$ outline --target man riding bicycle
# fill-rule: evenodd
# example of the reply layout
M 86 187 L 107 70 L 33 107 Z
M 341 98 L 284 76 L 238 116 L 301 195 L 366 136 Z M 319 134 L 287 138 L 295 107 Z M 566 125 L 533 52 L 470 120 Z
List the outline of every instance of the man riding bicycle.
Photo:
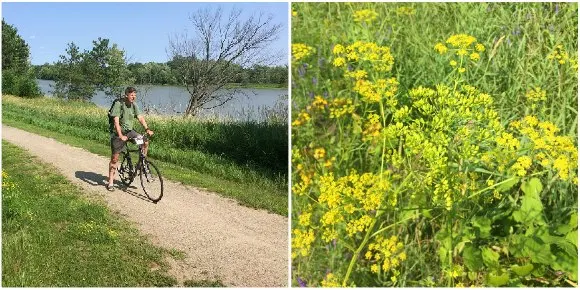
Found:
M 132 87 L 127 87 L 125 91 L 125 96 L 121 100 L 114 103 L 110 112 L 110 116 L 113 117 L 113 121 L 109 127 L 111 150 L 112 153 L 109 165 L 109 178 L 108 183 L 106 186 L 107 190 L 114 191 L 114 186 L 113 184 L 119 156 L 126 144 L 128 140 L 138 137 L 140 135 L 133 130 L 133 119 L 138 119 L 142 126 L 145 128 L 146 132 L 150 137 L 154 133 L 149 129 L 145 120 L 139 107 L 135 102 L 136 96 L 136 89 Z M 147 155 L 148 141 L 145 135 L 144 138 L 144 154 Z

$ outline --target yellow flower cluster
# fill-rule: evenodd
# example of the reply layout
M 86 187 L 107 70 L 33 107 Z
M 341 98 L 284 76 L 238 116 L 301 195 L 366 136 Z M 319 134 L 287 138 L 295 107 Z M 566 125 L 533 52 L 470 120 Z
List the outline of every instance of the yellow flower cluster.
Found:
M 359 10 L 354 12 L 354 21 L 359 22 L 370 22 L 376 19 L 378 15 L 378 13 L 372 10 L 368 9 L 363 9 L 365 10 Z
M 435 51 L 439 53 L 440 54 L 445 54 L 448 50 L 448 48 L 442 43 L 437 43 L 434 47 Z M 455 63 L 456 65 L 456 62 Z
M 341 284 L 339 282 L 339 278 L 337 277 L 332 273 L 328 273 L 323 281 L 321 281 L 321 287 L 332 288 L 336 288 L 341 287 Z
M 414 8 L 412 7 L 404 6 L 402 6 L 397 8 L 396 13 L 398 15 L 406 15 L 408 16 L 415 15 L 416 12 Z
M 330 119 L 334 118 L 336 119 L 348 114 L 353 114 L 355 109 L 355 106 L 351 98 L 337 98 L 332 100 L 329 106 L 330 114 Z
M 380 116 L 376 114 L 372 113 L 367 116 L 367 123 L 365 124 L 365 128 L 363 132 L 363 142 L 367 142 L 372 141 L 370 142 L 376 143 L 378 140 L 380 136 L 380 132 L 382 128 L 382 126 L 380 122 Z
M 459 63 L 463 65 L 464 63 L 463 61 L 466 56 L 469 56 L 469 59 L 475 62 L 479 61 L 481 57 L 480 53 L 486 50 L 482 43 L 477 43 L 477 39 L 475 37 L 465 34 L 457 34 L 449 37 L 446 42 L 449 46 L 449 47 L 442 43 L 435 44 L 434 49 L 436 52 L 442 55 L 446 54 L 451 48 L 454 51 L 456 56 L 460 56 L 458 60 L 451 59 L 450 64 L 452 67 L 456 67 Z M 459 73 L 463 73 L 466 71 L 466 67 L 458 67 L 457 70 Z
M 379 79 L 375 82 L 368 80 L 360 79 L 356 81 L 353 90 L 358 93 L 362 96 L 364 101 L 368 103 L 377 103 L 384 99 L 387 105 L 393 108 L 397 105 L 398 102 L 395 96 L 398 89 L 399 82 L 394 78 L 390 78 L 388 79 Z
M 365 255 L 365 259 L 370 261 L 370 266 L 371 272 L 376 273 L 380 271 L 387 273 L 392 270 L 392 276 L 391 278 L 394 282 L 399 273 L 396 269 L 402 261 L 405 261 L 407 257 L 404 251 L 404 246 L 402 242 L 399 242 L 397 236 L 392 236 L 388 239 L 378 235 L 372 243 L 369 244 L 368 249 Z
M 526 156 L 521 156 L 523 157 L 518 158 L 516 162 L 511 168 L 518 176 L 525 176 L 527 171 L 531 166 L 532 164 L 532 160 L 530 157 Z
M 315 50 L 314 48 L 302 43 L 293 43 L 292 46 L 292 55 L 293 61 L 297 62 L 301 60 L 306 58 L 316 51 Z
M 302 110 L 294 120 L 291 125 L 295 127 L 297 127 L 306 123 L 311 120 L 310 114 L 304 110 Z
M 315 95 L 313 102 L 312 101 L 312 106 L 314 109 L 323 110 L 325 109 L 328 104 L 327 100 L 325 100 L 322 96 L 318 95 L 316 97 Z
M 529 90 L 525 95 L 527 99 L 528 100 L 532 103 L 536 103 L 542 101 L 546 101 L 546 91 L 541 89 L 540 87 L 536 87 L 536 88 Z
M 382 178 L 378 175 L 367 173 L 360 175 L 353 171 L 349 175 L 335 179 L 332 173 L 326 174 L 319 179 L 320 194 L 318 200 L 321 204 L 325 204 L 329 209 L 350 204 L 357 209 L 362 209 L 366 211 L 377 210 L 382 202 L 386 199 L 387 204 L 391 206 L 395 206 L 397 202 L 397 196 L 388 193 L 387 190 L 390 189 L 390 184 L 386 177 Z
M 563 47 L 563 45 L 557 45 L 553 51 L 546 57 L 549 58 L 547 59 L 556 61 L 560 64 L 564 64 L 570 60 L 568 53 L 567 53 Z
M 291 253 L 292 258 L 296 258 L 300 255 L 304 257 L 309 255 L 310 250 L 311 246 L 315 239 L 314 232 L 311 228 L 307 231 L 299 229 L 294 229 L 292 233 L 293 233 L 292 242 L 292 255 Z
M 464 34 L 457 34 L 449 37 L 446 42 L 448 44 L 455 48 L 466 49 L 473 44 L 477 42 L 476 38 L 470 35 Z
M 5 190 L 14 189 L 16 188 L 16 184 L 10 181 L 9 182 L 9 178 L 8 173 L 3 170 L 2 171 L 2 189 Z
M 516 150 L 520 148 L 520 143 L 518 139 L 514 138 L 514 137 L 511 133 L 503 132 L 501 136 L 497 136 L 495 140 L 498 146 L 506 148 L 509 150 Z
M 516 174 L 522 176 L 523 169 L 527 169 L 531 166 L 532 158 L 541 166 L 545 169 L 554 169 L 557 173 L 559 178 L 564 181 L 574 181 L 577 176 L 577 164 L 578 162 L 577 149 L 570 137 L 564 136 L 558 136 L 559 128 L 552 123 L 547 121 L 540 121 L 534 116 L 526 116 L 520 120 L 510 123 L 509 128 L 516 134 L 520 135 L 526 145 L 521 147 L 527 148 L 528 156 L 520 157 L 511 169 L 514 169 Z M 523 157 L 526 163 L 520 162 Z M 518 148 L 512 148 L 513 151 Z
M 314 151 L 313 157 L 316 159 L 320 159 L 324 158 L 324 157 L 326 153 L 325 149 L 323 148 L 316 148 Z
M 386 46 L 380 46 L 373 42 L 356 41 L 352 44 L 345 47 L 344 45 L 338 44 L 333 48 L 333 53 L 335 57 L 333 64 L 338 67 L 342 67 L 346 65 L 347 62 L 358 62 L 359 64 L 368 63 L 372 66 L 373 70 L 379 72 L 387 72 L 391 70 L 394 63 L 394 58 L 391 53 L 390 48 Z

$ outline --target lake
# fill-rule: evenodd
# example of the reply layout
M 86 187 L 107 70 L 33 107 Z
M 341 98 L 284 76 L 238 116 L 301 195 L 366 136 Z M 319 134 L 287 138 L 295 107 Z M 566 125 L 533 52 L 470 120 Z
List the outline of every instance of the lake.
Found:
M 222 106 L 209 110 L 202 110 L 198 117 L 204 119 L 213 118 L 243 121 L 251 120 L 260 121 L 265 119 L 267 114 L 273 111 L 280 112 L 279 114 L 287 116 L 288 96 L 288 89 L 257 89 L 243 88 L 238 90 L 234 98 Z M 163 115 L 181 115 L 186 108 L 189 100 L 189 94 L 184 87 L 170 86 L 146 85 L 135 85 L 137 92 L 137 102 L 143 110 L 153 113 Z M 109 108 L 113 101 L 100 90 L 92 97 L 92 102 L 101 107 Z M 48 80 L 37 80 L 38 85 L 44 95 L 52 97 L 53 87 L 56 82 Z M 213 103 L 206 106 L 209 107 L 213 106 Z

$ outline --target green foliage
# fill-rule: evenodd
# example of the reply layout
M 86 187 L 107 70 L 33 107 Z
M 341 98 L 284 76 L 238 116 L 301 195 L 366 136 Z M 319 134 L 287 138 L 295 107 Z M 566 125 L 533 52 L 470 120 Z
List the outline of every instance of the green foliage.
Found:
M 8 24 L 2 19 L 2 70 L 11 70 L 17 73 L 23 73 L 27 71 L 29 64 L 29 48 L 27 44 L 18 33 L 16 28 Z
M 17 29 L 2 20 L 2 91 L 5 93 L 23 97 L 35 97 L 40 96 L 40 90 L 36 82 L 32 71 L 29 64 L 29 48 L 25 41 L 18 34 Z
M 65 55 L 60 55 L 60 61 L 56 63 L 53 71 L 55 74 L 55 95 L 60 98 L 65 98 L 71 100 L 77 100 L 88 101 L 93 97 L 97 90 L 101 90 L 112 99 L 121 96 L 124 92 L 124 87 L 133 83 L 125 60 L 124 51 L 119 50 L 116 44 L 110 45 L 108 39 L 99 39 L 93 42 L 93 50 L 81 52 L 77 46 L 73 43 L 69 43 Z

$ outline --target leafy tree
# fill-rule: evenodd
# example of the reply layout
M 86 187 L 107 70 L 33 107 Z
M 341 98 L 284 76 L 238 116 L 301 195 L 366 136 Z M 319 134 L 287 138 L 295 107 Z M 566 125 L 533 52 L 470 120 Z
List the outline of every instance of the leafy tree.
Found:
M 281 28 L 281 24 L 272 24 L 272 16 L 266 17 L 261 14 L 242 20 L 240 10 L 234 10 L 225 18 L 220 7 L 213 12 L 206 10 L 200 10 L 189 16 L 195 32 L 191 38 L 186 35 L 171 38 L 168 50 L 172 60 L 173 74 L 180 83 L 185 86 L 190 95 L 190 99 L 184 115 L 195 115 L 202 109 L 208 109 L 222 105 L 233 98 L 236 91 L 223 89 L 225 85 L 230 81 L 237 78 L 242 72 L 234 66 L 248 67 L 255 64 L 263 64 L 274 60 L 274 55 L 268 51 L 269 44 L 276 40 Z
M 127 67 L 124 51 L 118 49 L 117 44 L 109 45 L 109 40 L 100 38 L 93 42 L 93 47 L 91 51 L 80 52 L 79 48 L 74 43 L 70 43 L 66 51 L 66 55 L 61 55 L 60 60 L 56 65 L 55 94 L 59 97 L 70 99 L 89 101 L 92 98 L 97 90 L 104 91 L 106 95 L 112 98 L 121 96 L 125 85 L 134 82 Z
M 73 100 L 90 100 L 96 91 L 96 84 L 93 83 L 91 77 L 88 73 L 86 57 L 86 53 L 80 52 L 79 47 L 73 43 L 69 43 L 66 51 L 66 55 L 60 55 L 60 60 L 56 64 L 56 69 L 55 90 L 54 92 L 57 97 Z
M 135 82 L 130 76 L 130 72 L 127 67 L 124 51 L 120 50 L 116 44 L 109 45 L 109 40 L 98 38 L 98 40 L 93 42 L 93 49 L 87 53 L 86 60 L 87 73 L 92 77 L 92 81 L 96 86 L 98 90 L 104 91 L 107 96 L 114 97 L 119 97 L 123 94 L 126 84 Z
M 8 24 L 2 19 L 2 92 L 19 96 L 35 97 L 40 95 L 40 90 L 35 80 L 34 74 L 29 62 L 29 48 L 25 41 L 19 36 L 16 28 Z

